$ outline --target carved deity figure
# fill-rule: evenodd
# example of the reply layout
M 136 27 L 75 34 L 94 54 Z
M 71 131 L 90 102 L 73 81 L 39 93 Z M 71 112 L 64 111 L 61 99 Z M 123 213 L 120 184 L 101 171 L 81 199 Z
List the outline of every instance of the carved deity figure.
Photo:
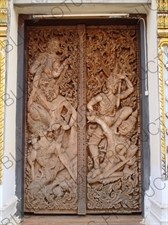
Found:
M 100 167 L 101 173 L 96 176 L 93 176 L 93 171 L 91 171 L 88 175 L 88 181 L 89 183 L 93 183 L 97 181 L 101 181 L 106 184 L 106 183 L 117 180 L 118 179 L 124 175 L 122 174 L 127 174 L 129 175 L 135 172 L 129 168 L 129 165 L 133 165 L 135 163 L 135 159 L 134 155 L 135 155 L 138 149 L 138 147 L 130 142 L 129 138 L 130 136 L 133 132 L 135 128 L 135 125 L 137 117 L 137 111 L 133 112 L 131 116 L 126 120 L 122 121 L 120 125 L 119 124 L 119 128 L 117 120 L 110 128 L 101 118 L 93 115 L 87 118 L 92 122 L 97 122 L 101 127 L 107 139 L 106 157 L 105 155 L 104 160 L 100 165 Z M 116 128 L 118 127 L 118 131 L 116 134 Z M 120 170 L 124 165 L 124 169 Z
M 126 98 L 132 93 L 134 89 L 132 84 L 131 82 L 125 74 L 119 74 L 117 75 L 110 75 L 110 76 L 107 80 L 106 84 L 107 88 L 107 92 L 105 93 L 100 93 L 91 99 L 87 105 L 88 113 L 88 120 L 90 116 L 92 116 L 97 115 L 99 119 L 100 119 L 106 123 L 106 125 L 110 127 L 115 123 L 115 132 L 116 134 L 118 128 L 124 119 L 125 120 L 132 112 L 132 108 L 130 107 L 123 107 L 119 109 L 120 103 L 121 100 Z M 98 149 L 98 145 L 103 138 L 104 138 L 104 134 L 101 126 L 97 124 L 97 128 L 91 133 L 88 144 L 89 145 L 89 149 L 93 158 L 94 164 L 94 168 L 92 172 L 92 177 L 96 176 L 101 173 L 100 168 L 100 164 L 98 158 L 99 153 Z M 121 84 L 123 80 L 125 81 L 127 88 L 127 90 L 122 93 L 121 90 Z M 98 110 L 94 110 L 94 106 L 95 106 L 98 105 Z

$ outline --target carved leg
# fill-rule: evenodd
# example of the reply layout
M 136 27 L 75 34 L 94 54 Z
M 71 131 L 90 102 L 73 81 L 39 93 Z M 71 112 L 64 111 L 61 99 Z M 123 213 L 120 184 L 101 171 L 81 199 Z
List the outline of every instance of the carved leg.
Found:
M 36 179 L 35 178 L 34 166 L 34 162 L 32 162 L 31 168 L 32 180 Z
M 92 178 L 96 177 L 97 175 L 101 174 L 100 165 L 99 159 L 99 155 L 98 146 L 96 145 L 90 145 L 89 148 L 92 155 L 92 156 L 94 163 L 94 167 L 88 174 L 89 177 Z
M 117 176 L 115 177 L 116 176 L 108 178 L 102 180 L 102 182 L 104 185 L 109 183 L 113 183 L 113 182 L 118 180 L 123 176 Z
M 90 138 L 88 143 L 90 152 L 92 156 L 94 163 L 94 169 L 100 169 L 99 157 L 99 153 L 98 146 L 102 138 L 104 137 L 102 129 L 99 127 L 97 127 L 94 131 L 91 137 Z
M 108 163 L 107 161 L 106 167 L 105 167 L 103 172 L 105 173 L 109 171 L 113 166 L 114 160 L 115 159 L 111 157 L 110 159 L 107 159 Z
M 129 176 L 134 173 L 134 170 L 129 169 L 129 166 L 126 164 L 123 170 L 123 172 L 125 175 L 126 173 L 128 177 Z
M 132 109 L 131 107 L 124 107 L 120 110 L 119 111 L 119 118 L 122 120 L 124 120 L 128 118 L 128 116 L 130 116 L 131 115 L 133 110 Z
M 100 121 L 104 121 L 109 128 L 113 126 L 114 124 L 116 128 L 119 127 L 120 124 L 130 116 L 132 112 L 132 108 L 130 107 L 124 107 L 122 108 L 118 111 L 116 112 L 115 117 L 111 117 L 107 116 L 98 118 L 102 120 Z M 98 123 L 100 124 L 99 121 Z
M 90 145 L 89 147 L 94 163 L 94 167 L 95 169 L 99 169 L 99 156 L 98 149 L 97 145 Z
M 31 168 L 32 181 L 33 179 L 34 181 L 35 175 L 34 166 L 34 162 L 37 156 L 37 151 L 36 151 L 33 149 L 32 149 L 28 156 L 28 162 Z

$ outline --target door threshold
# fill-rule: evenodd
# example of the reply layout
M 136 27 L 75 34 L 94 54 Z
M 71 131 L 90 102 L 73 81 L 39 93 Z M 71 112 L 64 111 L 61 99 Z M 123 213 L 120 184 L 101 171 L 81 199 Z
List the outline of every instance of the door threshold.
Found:
M 142 215 L 88 215 L 84 216 L 72 215 L 25 215 L 22 222 L 21 221 L 21 225 L 120 225 L 138 225 L 142 224 L 143 219 Z

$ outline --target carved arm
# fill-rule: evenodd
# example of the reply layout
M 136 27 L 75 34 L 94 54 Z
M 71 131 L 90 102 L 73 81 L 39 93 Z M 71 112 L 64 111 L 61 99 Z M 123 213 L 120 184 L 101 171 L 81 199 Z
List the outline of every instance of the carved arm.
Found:
M 60 64 L 56 62 L 54 63 L 53 64 L 53 69 L 54 69 L 52 73 L 53 77 L 56 78 L 60 76 L 64 69 L 64 75 L 68 68 L 68 62 L 69 64 L 68 59 L 67 59 L 61 64 L 63 65 L 58 65 Z M 56 60 L 58 60 L 57 58 Z
M 44 54 L 40 54 L 30 68 L 30 73 L 32 74 L 36 73 L 36 72 L 40 65 L 44 65 L 46 61 L 47 58 L 46 57 Z
M 114 130 L 116 129 L 116 125 L 114 123 L 113 128 L 111 129 L 103 120 L 97 117 L 95 117 L 95 122 L 97 122 L 101 127 L 102 128 L 105 135 L 108 139 L 108 143 L 110 139 L 111 141 L 112 139 L 113 133 L 114 131 L 112 133 L 112 129 Z
M 123 99 L 128 97 L 134 90 L 134 88 L 130 80 L 125 76 L 126 86 L 127 84 L 128 89 L 124 92 L 120 94 L 120 99 Z
M 93 106 L 97 103 L 101 101 L 102 101 L 102 96 L 100 95 L 96 95 L 98 96 L 93 97 L 87 105 L 87 109 L 91 112 L 93 112 Z

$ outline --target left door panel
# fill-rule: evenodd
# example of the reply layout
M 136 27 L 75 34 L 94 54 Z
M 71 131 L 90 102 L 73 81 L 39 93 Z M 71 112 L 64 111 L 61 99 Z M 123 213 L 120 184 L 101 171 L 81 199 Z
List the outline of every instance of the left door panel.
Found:
M 77 26 L 69 26 L 59 27 L 28 27 L 27 29 L 26 66 L 27 84 L 26 115 L 26 132 L 25 167 L 25 178 L 24 182 L 25 188 L 25 212 L 44 213 L 77 213 L 77 109 L 78 103 L 77 96 L 77 92 L 79 68 L 79 40 Z

